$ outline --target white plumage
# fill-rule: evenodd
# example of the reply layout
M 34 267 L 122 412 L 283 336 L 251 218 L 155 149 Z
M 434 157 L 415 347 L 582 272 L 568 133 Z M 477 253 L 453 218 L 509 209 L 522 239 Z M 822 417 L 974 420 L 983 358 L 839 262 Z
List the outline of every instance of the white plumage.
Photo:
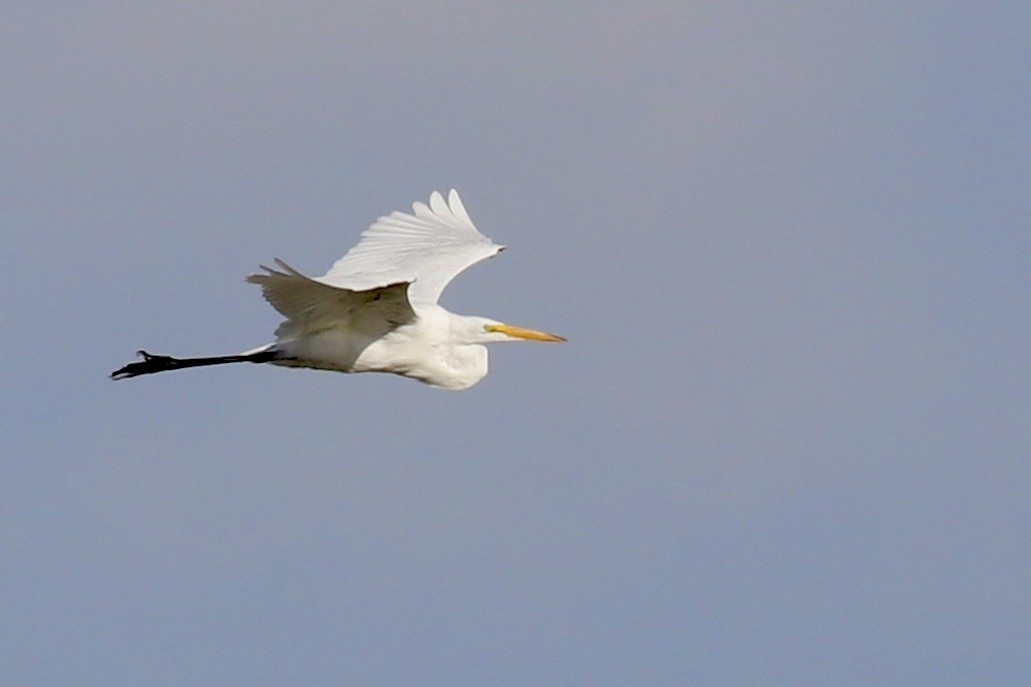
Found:
M 237 362 L 256 362 L 348 372 L 380 371 L 399 374 L 454 391 L 468 388 L 487 375 L 487 349 L 481 344 L 513 340 L 564 341 L 563 337 L 505 324 L 488 318 L 455 315 L 436 304 L 443 290 L 462 270 L 503 250 L 477 231 L 456 190 L 451 190 L 446 201 L 438 191 L 431 195 L 428 203 L 413 203 L 413 214 L 395 212 L 380 218 L 362 234 L 360 241 L 319 279 L 307 277 L 277 258 L 275 269 L 263 266 L 264 273 L 249 276 L 247 281 L 260 285 L 267 301 L 286 318 L 276 331 L 276 342 L 237 355 L 182 359 L 139 352 L 145 360 L 128 364 L 111 375 L 115 380 L 179 368 Z
M 450 190 L 447 203 L 438 191 L 430 196 L 429 205 L 419 202 L 413 204 L 413 215 L 396 211 L 380 218 L 363 233 L 359 242 L 331 267 L 319 281 L 343 288 L 362 290 L 403 281 L 414 282 L 409 292 L 411 300 L 423 303 L 436 303 L 447 284 L 462 271 L 476 263 L 493 256 L 503 249 L 479 232 L 468 215 L 456 190 Z

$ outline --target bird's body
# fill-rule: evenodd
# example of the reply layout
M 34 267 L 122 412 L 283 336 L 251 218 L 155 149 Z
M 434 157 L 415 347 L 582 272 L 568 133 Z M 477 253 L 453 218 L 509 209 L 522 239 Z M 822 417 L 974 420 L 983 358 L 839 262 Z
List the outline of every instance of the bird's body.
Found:
M 482 379 L 488 373 L 488 356 L 486 347 L 478 343 L 456 343 L 451 336 L 452 314 L 436 304 L 423 304 L 415 307 L 416 317 L 410 322 L 399 326 L 378 337 L 371 332 L 341 327 L 330 327 L 318 332 L 285 340 L 273 345 L 284 356 L 272 363 L 278 365 L 321 369 L 344 372 L 389 372 L 413 378 L 432 385 L 452 390 L 464 390 Z
M 467 214 L 456 191 L 452 190 L 446 202 L 439 192 L 431 195 L 429 204 L 415 203 L 412 214 L 396 212 L 381 218 L 364 233 L 361 240 L 320 279 L 309 278 L 278 259 L 276 269 L 263 267 L 264 273 L 251 275 L 247 281 L 260 285 L 267 301 L 286 318 L 276 332 L 276 342 L 238 355 L 180 359 L 141 353 L 145 360 L 129 364 L 111 374 L 118 379 L 167 370 L 235 362 L 258 362 L 344 372 L 387 372 L 410 377 L 441 388 L 463 391 L 481 380 L 488 372 L 487 343 L 516 340 L 563 341 L 562 337 L 504 324 L 487 318 L 457 315 L 436 304 L 442 290 L 460 271 L 504 249 L 480 234 Z

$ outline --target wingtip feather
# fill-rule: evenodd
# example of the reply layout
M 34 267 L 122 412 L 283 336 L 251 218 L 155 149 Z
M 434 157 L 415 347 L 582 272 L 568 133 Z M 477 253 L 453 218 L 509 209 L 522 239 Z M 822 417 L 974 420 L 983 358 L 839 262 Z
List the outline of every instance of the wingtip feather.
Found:
M 439 215 L 446 216 L 450 214 L 450 211 L 447 204 L 444 199 L 443 195 L 438 191 L 433 191 L 430 196 L 429 201 L 429 206 L 433 213 Z
M 449 192 L 448 201 L 450 208 L 452 214 L 464 223 L 472 225 L 472 221 L 466 210 L 457 190 L 453 188 Z

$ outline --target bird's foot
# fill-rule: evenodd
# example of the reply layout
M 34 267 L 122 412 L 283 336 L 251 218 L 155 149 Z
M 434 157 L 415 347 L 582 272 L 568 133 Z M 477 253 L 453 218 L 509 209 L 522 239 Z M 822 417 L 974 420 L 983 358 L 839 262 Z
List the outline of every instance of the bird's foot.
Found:
M 139 350 L 136 354 L 144 359 L 141 361 L 130 363 L 111 373 L 110 377 L 114 380 L 118 380 L 125 379 L 145 374 L 158 372 L 175 368 L 178 361 L 170 356 L 156 355 L 151 354 L 144 350 Z

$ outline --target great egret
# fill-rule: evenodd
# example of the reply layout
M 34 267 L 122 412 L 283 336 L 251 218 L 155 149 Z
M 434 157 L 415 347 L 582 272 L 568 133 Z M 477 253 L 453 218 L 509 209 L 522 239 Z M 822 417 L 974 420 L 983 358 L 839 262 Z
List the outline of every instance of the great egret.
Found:
M 450 191 L 446 202 L 438 191 L 431 194 L 428 204 L 415 202 L 412 214 L 397 212 L 380 218 L 363 233 L 358 244 L 318 279 L 308 277 L 276 258 L 278 270 L 262 265 L 264 273 L 247 276 L 247 281 L 261 286 L 265 299 L 287 319 L 275 330 L 276 342 L 236 355 L 193 358 L 177 358 L 138 351 L 144 360 L 130 363 L 111 374 L 113 380 L 190 367 L 240 362 L 264 363 L 347 372 L 387 372 L 410 377 L 434 386 L 452 390 L 468 389 L 488 373 L 487 343 L 520 340 L 551 342 L 566 341 L 560 336 L 506 324 L 488 318 L 453 314 L 437 304 L 441 292 L 454 277 L 470 266 L 500 252 L 504 247 L 493 243 L 476 229 L 455 189 Z

